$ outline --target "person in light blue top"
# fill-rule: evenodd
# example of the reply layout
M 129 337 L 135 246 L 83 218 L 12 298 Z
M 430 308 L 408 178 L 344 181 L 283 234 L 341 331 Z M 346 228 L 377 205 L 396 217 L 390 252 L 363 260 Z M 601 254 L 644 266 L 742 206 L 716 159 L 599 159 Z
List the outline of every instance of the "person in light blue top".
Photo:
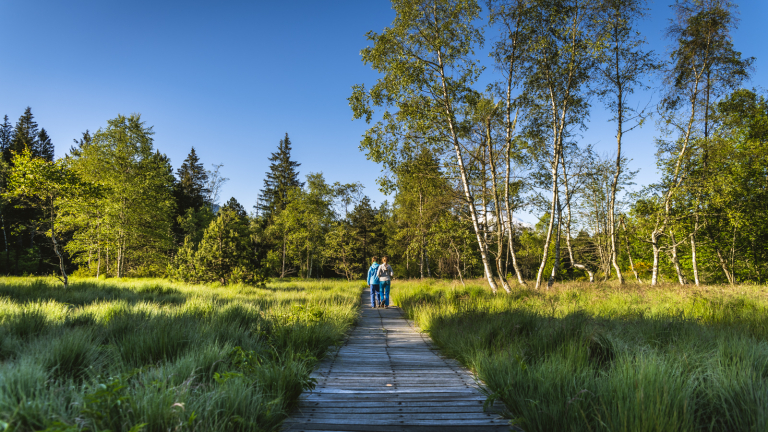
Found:
M 380 284 L 377 272 L 379 265 L 377 262 L 378 257 L 374 256 L 372 259 L 372 264 L 368 271 L 367 282 L 370 288 L 371 300 L 371 307 L 374 308 L 378 307 L 381 303 L 379 285 Z
M 389 307 L 390 282 L 393 277 L 393 272 L 392 268 L 388 263 L 388 256 L 383 256 L 381 265 L 377 267 L 377 274 L 380 286 L 380 307 L 387 308 Z

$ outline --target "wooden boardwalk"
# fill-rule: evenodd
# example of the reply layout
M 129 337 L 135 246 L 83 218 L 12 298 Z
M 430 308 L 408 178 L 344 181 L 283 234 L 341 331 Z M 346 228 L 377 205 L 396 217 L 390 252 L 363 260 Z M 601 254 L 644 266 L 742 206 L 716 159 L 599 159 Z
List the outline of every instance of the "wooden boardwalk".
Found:
M 284 422 L 285 431 L 484 431 L 510 431 L 508 421 L 491 412 L 483 412 L 484 396 L 477 390 L 472 375 L 455 361 L 441 357 L 434 347 L 429 337 L 419 332 L 412 322 L 406 321 L 400 308 L 372 309 L 369 305 L 369 297 L 366 289 L 360 319 L 343 346 L 321 362 L 313 375 L 318 381 L 316 389 L 301 395 L 298 410 Z

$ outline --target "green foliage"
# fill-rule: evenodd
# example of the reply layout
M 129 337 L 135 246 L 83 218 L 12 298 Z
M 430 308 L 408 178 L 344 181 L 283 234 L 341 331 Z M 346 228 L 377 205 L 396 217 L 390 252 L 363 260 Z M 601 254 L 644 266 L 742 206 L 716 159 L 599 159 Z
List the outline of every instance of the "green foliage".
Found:
M 188 237 L 182 247 L 177 253 L 173 263 L 169 266 L 168 273 L 173 279 L 189 282 L 218 282 L 224 285 L 231 283 L 263 284 L 266 280 L 254 267 L 252 251 L 252 240 L 248 218 L 229 207 L 222 207 L 213 221 L 207 227 L 198 245 Z
M 152 127 L 147 127 L 139 115 L 120 116 L 108 121 L 108 126 L 94 133 L 90 142 L 81 149 L 70 161 L 72 169 L 84 182 L 97 185 L 103 193 L 93 199 L 68 202 L 64 210 L 69 214 L 67 222 L 76 233 L 66 247 L 68 252 L 77 257 L 80 263 L 87 264 L 93 273 L 108 274 L 117 276 L 162 274 L 166 270 L 167 257 L 173 245 L 172 230 L 172 220 L 175 204 L 172 193 L 174 180 L 168 158 L 153 149 Z

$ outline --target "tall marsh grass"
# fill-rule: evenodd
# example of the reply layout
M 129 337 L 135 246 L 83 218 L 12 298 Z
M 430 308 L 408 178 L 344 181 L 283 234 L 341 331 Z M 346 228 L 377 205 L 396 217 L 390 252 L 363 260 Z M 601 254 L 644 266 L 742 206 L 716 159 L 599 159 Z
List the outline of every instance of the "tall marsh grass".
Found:
M 444 351 L 474 370 L 485 384 L 490 398 L 504 401 L 514 422 L 525 431 L 768 431 L 768 293 L 760 286 L 684 288 L 670 286 L 653 288 L 637 284 L 626 287 L 572 283 L 548 292 L 517 288 L 512 295 L 493 295 L 479 282 L 464 287 L 444 281 L 401 282 L 392 287 L 392 299 L 429 334 Z
M 302 391 L 314 385 L 308 374 L 330 345 L 339 342 L 356 317 L 361 288 L 359 283 L 289 281 L 269 284 L 266 288 L 192 286 L 153 279 L 125 281 L 74 279 L 67 290 L 51 278 L 0 278 L 0 430 L 14 431 L 269 431 L 277 428 Z

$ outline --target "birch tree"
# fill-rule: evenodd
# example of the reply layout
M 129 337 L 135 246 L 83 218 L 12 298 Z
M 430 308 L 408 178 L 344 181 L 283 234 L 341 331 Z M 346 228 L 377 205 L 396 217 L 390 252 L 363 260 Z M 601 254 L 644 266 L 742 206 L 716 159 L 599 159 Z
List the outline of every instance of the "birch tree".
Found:
M 657 139 L 660 167 L 664 176 L 662 182 L 656 187 L 659 191 L 660 210 L 655 219 L 655 226 L 648 241 L 653 249 L 653 271 L 651 285 L 657 284 L 660 247 L 660 239 L 664 236 L 669 236 L 671 253 L 676 262 L 678 254 L 677 249 L 680 243 L 673 239 L 674 233 L 669 232 L 673 203 L 695 166 L 693 152 L 698 149 L 702 162 L 706 166 L 708 157 L 709 109 L 711 98 L 723 89 L 732 88 L 748 77 L 753 58 L 741 59 L 741 53 L 733 49 L 730 33 L 736 26 L 735 5 L 728 0 L 675 0 L 675 17 L 668 29 L 668 36 L 675 41 L 675 46 L 670 55 L 671 64 L 665 74 L 666 95 L 659 106 L 664 131 L 671 139 Z M 675 263 L 679 282 L 685 283 L 677 263 Z M 694 274 L 698 274 L 696 261 L 694 261 Z M 704 144 L 699 148 L 695 148 L 699 142 Z
M 349 100 L 355 118 L 371 122 L 375 107 L 385 107 L 380 120 L 366 132 L 360 148 L 368 152 L 368 157 L 377 162 L 386 162 L 391 167 L 397 166 L 397 161 L 391 159 L 397 149 L 421 144 L 430 146 L 436 155 L 450 149 L 453 153 L 451 160 L 456 168 L 479 248 L 485 276 L 493 293 L 498 292 L 482 235 L 473 191 L 470 187 L 465 158 L 464 141 L 467 135 L 466 112 L 476 94 L 472 87 L 476 82 L 482 69 L 472 57 L 475 48 L 483 43 L 482 35 L 473 23 L 480 15 L 480 8 L 475 0 L 394 0 L 392 4 L 396 14 L 393 24 L 381 33 L 369 32 L 367 36 L 374 45 L 361 51 L 362 60 L 384 76 L 368 91 L 363 85 L 356 85 Z
M 620 284 L 624 284 L 624 277 L 617 261 L 619 246 L 617 238 L 616 196 L 622 171 L 622 142 L 625 134 L 642 125 L 647 117 L 644 109 L 636 110 L 628 101 L 636 89 L 647 89 L 642 80 L 651 72 L 658 68 L 653 51 L 644 51 L 645 40 L 634 28 L 638 21 L 644 17 L 646 0 L 604 0 L 600 13 L 605 44 L 600 54 L 599 79 L 597 83 L 597 93 L 612 114 L 616 127 L 616 140 L 617 148 L 608 206 L 608 234 L 610 238 L 610 260 Z
M 563 158 L 564 142 L 572 128 L 582 125 L 588 114 L 589 105 L 586 87 L 595 64 L 595 53 L 599 46 L 598 34 L 594 28 L 595 3 L 589 0 L 534 0 L 531 5 L 535 12 L 529 30 L 531 39 L 531 54 L 523 72 L 525 79 L 525 91 L 530 102 L 527 127 L 531 133 L 539 138 L 540 150 L 548 159 L 547 167 L 551 177 L 550 217 L 546 232 L 542 255 L 534 288 L 540 289 L 549 256 L 550 245 L 555 233 L 559 199 L 559 168 Z M 559 257 L 559 242 L 555 242 L 555 255 Z M 550 278 L 548 289 L 554 280 Z

